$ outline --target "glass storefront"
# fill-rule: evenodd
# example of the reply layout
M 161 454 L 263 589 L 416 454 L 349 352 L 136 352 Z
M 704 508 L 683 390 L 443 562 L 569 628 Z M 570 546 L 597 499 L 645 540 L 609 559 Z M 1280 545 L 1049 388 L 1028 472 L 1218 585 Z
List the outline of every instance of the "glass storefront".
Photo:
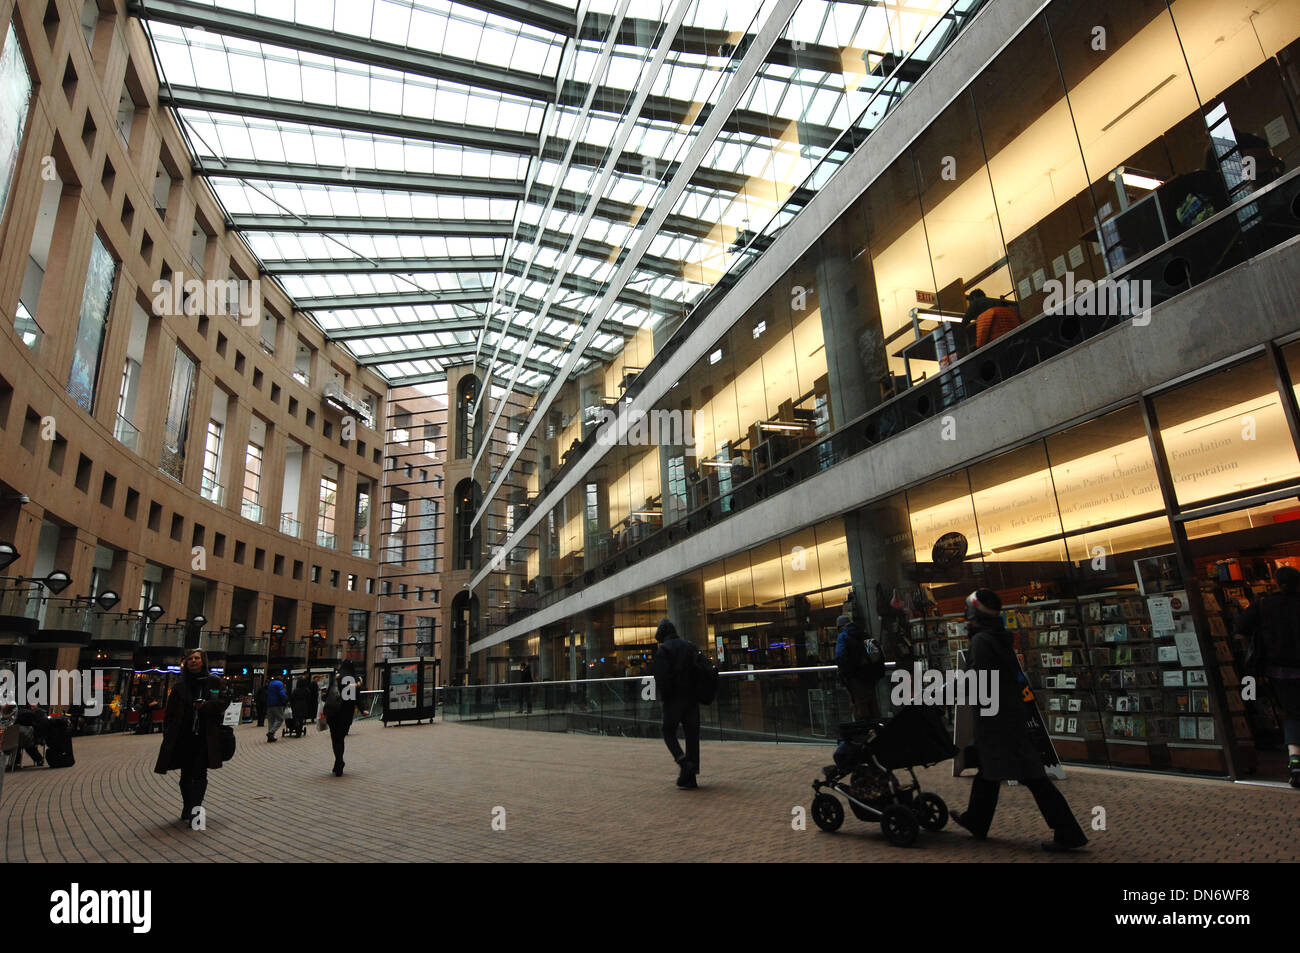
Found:
M 546 658 L 541 667 L 551 679 L 642 675 L 655 650 L 654 627 L 665 615 L 727 670 L 790 668 L 833 663 L 836 616 L 847 611 L 884 641 L 888 657 L 901 665 L 951 669 L 966 646 L 963 599 L 975 588 L 991 587 L 1003 598 L 1007 623 L 1060 757 L 1070 761 L 1212 774 L 1273 773 L 1281 751 L 1280 712 L 1265 684 L 1257 698 L 1243 698 L 1240 666 L 1246 645 L 1235 633 L 1236 617 L 1250 602 L 1271 589 L 1277 567 L 1300 564 L 1300 467 L 1289 419 L 1296 418 L 1296 391 L 1289 378 L 1300 355 L 1296 343 L 1205 374 L 1158 394 L 943 475 L 849 513 L 648 588 L 511 643 L 511 656 Z

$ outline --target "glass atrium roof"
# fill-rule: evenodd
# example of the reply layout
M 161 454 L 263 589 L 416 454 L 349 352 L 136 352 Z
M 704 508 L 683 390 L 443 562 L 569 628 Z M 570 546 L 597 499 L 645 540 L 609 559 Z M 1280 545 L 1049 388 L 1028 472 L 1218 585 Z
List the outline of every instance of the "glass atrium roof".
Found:
M 574 372 L 615 355 L 632 334 L 680 316 L 718 281 L 871 101 L 889 72 L 951 7 L 947 0 L 801 0 L 640 260 L 619 289 L 610 284 L 760 28 L 782 4 L 779 0 L 596 0 L 583 4 L 534 0 L 148 0 L 131 8 L 146 22 L 157 60 L 163 103 L 173 107 L 201 172 L 256 256 L 327 333 L 396 386 L 440 380 L 446 366 L 476 360 L 491 367 L 495 384 L 524 392 L 543 391 L 564 366 L 588 322 L 600 321 Z

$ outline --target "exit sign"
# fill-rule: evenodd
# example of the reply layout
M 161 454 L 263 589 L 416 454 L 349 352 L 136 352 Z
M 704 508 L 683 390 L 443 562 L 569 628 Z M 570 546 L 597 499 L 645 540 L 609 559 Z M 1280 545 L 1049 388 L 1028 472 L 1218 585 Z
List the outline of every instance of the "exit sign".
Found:
M 929 306 L 934 306 L 937 302 L 937 297 L 935 293 L 921 290 L 916 290 L 916 300 L 918 304 Z

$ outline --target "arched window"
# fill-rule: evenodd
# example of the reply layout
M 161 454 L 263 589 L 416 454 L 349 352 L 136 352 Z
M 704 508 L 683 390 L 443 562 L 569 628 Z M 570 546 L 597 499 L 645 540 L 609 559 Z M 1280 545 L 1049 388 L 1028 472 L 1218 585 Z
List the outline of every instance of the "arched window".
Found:
M 482 492 L 477 482 L 465 478 L 458 483 L 455 489 L 453 501 L 453 569 L 463 569 L 478 570 L 480 561 L 481 537 L 480 527 L 476 526 L 471 529 L 473 518 L 482 500 Z
M 477 376 L 470 374 L 462 378 L 457 389 L 456 420 L 456 440 L 455 455 L 457 459 L 467 459 L 474 455 L 476 447 L 481 443 L 483 426 L 483 408 L 480 404 L 475 413 L 475 404 L 479 396 L 480 382 Z

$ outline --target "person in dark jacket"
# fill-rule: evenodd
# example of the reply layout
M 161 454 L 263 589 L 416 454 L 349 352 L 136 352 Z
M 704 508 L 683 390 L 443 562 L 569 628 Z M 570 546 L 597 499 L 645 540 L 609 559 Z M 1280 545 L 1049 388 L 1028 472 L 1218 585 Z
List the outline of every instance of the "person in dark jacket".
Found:
M 330 733 L 334 756 L 333 775 L 342 776 L 345 765 L 344 759 L 345 741 L 356 713 L 359 685 L 350 662 L 344 662 L 340 674 L 332 674 L 325 693 L 324 716 Z
M 257 718 L 257 726 L 262 728 L 265 724 L 267 706 L 267 688 L 264 683 L 257 690 L 254 695 L 254 701 Z
M 690 669 L 696 651 L 694 646 L 680 638 L 672 622 L 665 617 L 658 624 L 655 638 L 660 644 L 652 663 L 657 695 L 662 705 L 663 717 L 662 731 L 666 745 L 679 766 L 679 776 L 676 783 L 679 788 L 694 789 L 698 787 L 696 778 L 699 768 L 700 709 L 694 691 Z M 680 725 L 684 731 L 686 744 L 685 753 L 677 740 L 677 730 Z
M 301 732 L 315 720 L 316 712 L 315 694 L 313 690 L 315 687 L 304 672 L 296 681 L 292 690 L 291 705 L 295 728 Z
M 996 809 L 1001 781 L 1015 780 L 1031 792 L 1045 820 L 1054 831 L 1054 839 L 1041 844 L 1045 851 L 1065 851 L 1083 847 L 1088 841 L 1063 796 L 1047 776 L 1040 755 L 1028 732 L 1021 670 L 1015 655 L 1013 639 L 1001 620 L 1001 598 L 990 589 L 978 589 L 966 599 L 966 613 L 969 650 L 966 670 L 989 672 L 990 683 L 998 694 L 997 714 L 976 713 L 974 734 L 979 770 L 973 782 L 967 811 L 952 814 L 953 820 L 980 840 L 985 840 Z
M 38 747 L 46 742 L 47 713 L 35 702 L 24 707 L 20 707 L 16 716 L 20 738 L 19 749 L 15 755 L 14 770 L 21 768 L 21 755 L 25 751 L 37 767 L 43 766 L 46 762 Z
M 1237 620 L 1237 632 L 1248 638 L 1253 649 L 1255 672 L 1267 678 L 1283 710 L 1285 742 L 1289 753 L 1289 780 L 1292 787 L 1300 787 L 1300 571 L 1286 566 L 1277 569 L 1275 576 L 1281 591 L 1256 600 Z
M 155 768 L 155 773 L 164 774 L 173 769 L 181 770 L 179 782 L 183 801 L 182 821 L 189 825 L 194 810 L 202 805 L 207 788 L 207 770 L 221 768 L 220 733 L 223 715 L 231 698 L 223 679 L 210 673 L 206 653 L 193 648 L 186 654 L 181 677 L 173 686 L 166 703 L 163 726 L 163 738 Z
M 836 621 L 839 632 L 836 645 L 835 658 L 841 678 L 849 693 L 854 720 L 879 719 L 879 708 L 876 697 L 876 680 L 870 677 L 866 654 L 865 637 L 848 614 L 841 614 Z
M 267 688 L 267 742 L 276 742 L 276 735 L 284 721 L 284 707 L 288 704 L 288 699 L 284 684 L 277 676 L 269 682 Z
M 531 715 L 532 705 L 532 684 L 534 680 L 531 668 L 528 662 L 525 660 L 520 663 L 519 669 L 520 683 L 520 696 L 518 712 L 523 714 L 527 706 L 527 712 Z

